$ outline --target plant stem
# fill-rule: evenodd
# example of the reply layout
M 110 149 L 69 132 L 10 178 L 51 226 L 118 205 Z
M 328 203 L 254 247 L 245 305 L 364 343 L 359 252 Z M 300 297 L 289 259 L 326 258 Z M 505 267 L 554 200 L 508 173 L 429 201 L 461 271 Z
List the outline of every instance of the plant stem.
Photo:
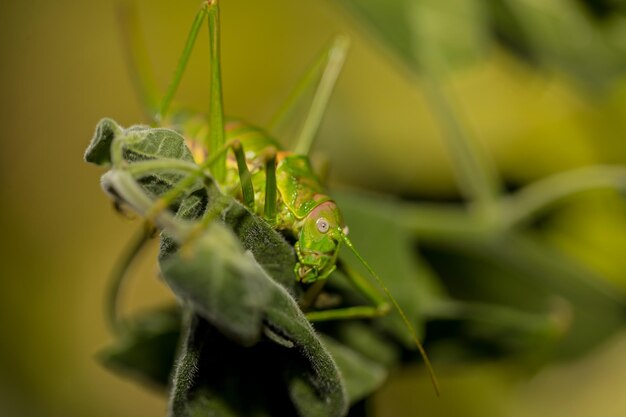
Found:
M 125 280 L 128 275 L 128 271 L 141 252 L 145 247 L 152 234 L 152 228 L 145 222 L 136 234 L 132 238 L 124 249 L 123 253 L 119 256 L 118 261 L 111 273 L 110 284 L 107 297 L 106 307 L 106 315 L 108 323 L 113 332 L 117 334 L 121 334 L 123 329 L 123 323 L 119 317 L 118 309 L 121 294 Z
M 503 217 L 505 227 L 512 228 L 531 221 L 556 205 L 587 191 L 602 189 L 612 189 L 626 191 L 626 167 L 620 166 L 606 166 L 598 165 L 555 174 L 530 184 L 511 195 L 506 197 L 501 201 Z

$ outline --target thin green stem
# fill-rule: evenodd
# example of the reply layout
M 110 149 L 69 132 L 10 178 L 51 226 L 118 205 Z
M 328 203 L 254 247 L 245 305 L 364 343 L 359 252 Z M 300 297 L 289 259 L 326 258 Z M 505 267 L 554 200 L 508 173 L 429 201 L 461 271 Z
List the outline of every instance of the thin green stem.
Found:
M 145 222 L 124 249 L 122 254 L 119 256 L 118 261 L 111 273 L 106 305 L 106 315 L 108 323 L 113 332 L 120 334 L 123 329 L 123 323 L 119 317 L 119 307 L 121 295 L 129 270 L 131 266 L 145 247 L 153 232 L 151 227 Z
M 626 191 L 626 166 L 592 166 L 556 174 L 530 184 L 511 195 L 504 198 L 501 202 L 501 208 L 505 227 L 513 227 L 530 222 L 553 207 L 584 192 L 601 189 L 612 189 Z
M 340 72 L 343 65 L 349 44 L 349 38 L 342 36 L 336 38 L 328 52 L 328 60 L 312 102 L 307 116 L 304 122 L 296 142 L 294 152 L 300 154 L 305 155 L 309 154 L 311 148 L 320 125 L 331 95 Z
M 184 47 L 183 52 L 180 58 L 172 80 L 165 95 L 161 104 L 159 113 L 157 116 L 157 121 L 161 123 L 166 116 L 174 96 L 179 86 L 194 46 L 203 21 L 207 13 L 207 4 L 205 3 L 196 15 L 191 28 Z
M 160 213 L 167 209 L 192 186 L 197 181 L 201 174 L 196 171 L 179 181 L 176 185 L 160 196 L 145 214 L 145 216 L 149 221 L 153 221 Z
M 373 205 L 371 199 L 355 193 L 343 192 L 337 195 L 339 203 L 352 207 L 357 207 L 365 213 L 377 216 L 381 213 L 386 213 L 397 225 L 414 233 L 420 239 L 441 242 L 445 242 L 463 237 L 468 238 L 483 235 L 489 231 L 485 224 L 478 221 L 471 216 L 471 212 L 465 207 L 455 204 L 402 202 L 397 200 L 380 198 Z
M 443 129 L 443 136 L 453 159 L 456 178 L 462 192 L 473 204 L 487 216 L 493 216 L 492 208 L 501 194 L 502 186 L 498 174 L 489 159 L 475 142 L 462 121 L 454 103 L 442 87 L 441 81 L 449 71 L 449 65 L 445 57 L 441 56 L 441 52 L 422 39 L 421 26 L 421 10 L 415 6 L 411 11 L 411 27 L 413 31 L 414 57 L 423 76 L 423 90 L 434 114 Z
M 111 144 L 111 163 L 113 168 L 122 169 L 128 165 L 123 156 L 123 147 L 125 142 L 129 141 L 129 137 L 120 137 L 123 135 L 120 135 L 121 131 L 115 133 L 114 138 Z
M 466 208 L 448 204 L 410 203 L 412 204 L 403 204 L 395 208 L 397 212 L 394 218 L 397 222 L 414 233 L 421 239 L 437 242 L 445 242 L 457 239 L 479 239 L 492 233 L 492 229 L 489 224 L 484 222 L 477 218 Z
M 194 163 L 176 159 L 170 159 L 162 158 L 164 159 L 142 161 L 133 163 L 128 166 L 126 170 L 135 176 L 138 176 L 160 171 L 178 171 L 193 174 L 201 174 L 203 170 Z
M 209 126 L 208 143 L 205 144 L 212 154 L 223 147 L 225 141 L 221 71 L 220 46 L 220 36 L 219 9 L 218 0 L 208 0 L 208 27 L 210 39 L 209 48 L 211 62 L 210 75 L 210 91 Z M 218 158 L 211 166 L 211 172 L 218 183 L 222 183 L 225 179 L 226 169 L 225 155 Z
M 443 130 L 443 136 L 446 142 L 454 163 L 454 170 L 457 181 L 461 190 L 467 199 L 481 209 L 492 207 L 497 200 L 501 189 L 497 175 L 467 131 L 461 122 L 453 105 L 449 98 L 444 92 L 436 76 L 431 71 L 422 82 L 423 90 L 431 106 L 433 112 Z
M 114 191 L 114 195 L 125 203 L 142 216 L 146 217 L 148 213 L 154 213 L 154 218 L 150 219 L 161 228 L 167 228 L 170 235 L 179 242 L 184 241 L 189 232 L 190 226 L 184 222 L 176 218 L 170 213 L 166 211 L 154 211 L 155 203 L 145 192 L 130 173 L 123 169 L 112 169 L 102 177 L 102 184 L 105 189 Z
M 157 200 L 147 212 L 146 216 L 149 218 L 153 218 L 165 209 L 179 197 L 199 178 L 204 175 L 204 170 L 211 166 L 215 161 L 224 156 L 233 143 L 229 142 L 212 155 L 186 177 L 180 181 L 171 189 Z M 178 166 L 182 168 L 182 164 Z

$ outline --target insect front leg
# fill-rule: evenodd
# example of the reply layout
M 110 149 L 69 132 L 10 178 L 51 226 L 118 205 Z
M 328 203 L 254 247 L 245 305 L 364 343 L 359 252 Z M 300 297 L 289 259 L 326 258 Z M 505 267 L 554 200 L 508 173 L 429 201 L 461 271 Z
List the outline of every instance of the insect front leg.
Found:
M 354 287 L 358 290 L 369 300 L 374 304 L 371 306 L 362 306 L 348 307 L 336 309 L 310 312 L 306 313 L 306 317 L 311 321 L 322 321 L 361 318 L 372 318 L 384 316 L 390 311 L 390 305 L 378 291 L 370 283 L 370 282 L 355 270 L 338 259 L 337 265 L 337 269 L 344 273 Z
M 230 140 L 203 162 L 195 170 L 191 172 L 174 186 L 158 198 L 147 212 L 145 216 L 148 221 L 154 223 L 154 219 L 163 211 L 170 207 L 179 197 L 183 196 L 196 181 L 200 178 L 207 177 L 208 170 L 219 158 L 223 158 L 229 149 L 232 149 L 237 159 L 245 161 L 245 154 L 243 148 L 237 140 Z M 244 192 L 248 199 L 252 196 L 252 202 L 254 199 L 254 193 L 247 166 L 244 164 L 240 165 L 240 176 L 242 179 L 242 187 L 248 190 Z M 244 174 L 243 169 L 248 173 Z
M 243 199 L 244 204 L 252 211 L 254 211 L 255 204 L 253 183 L 250 172 L 248 168 L 243 147 L 239 141 L 235 140 L 232 144 L 231 147 L 234 153 L 237 163 Z
M 265 160 L 266 183 L 265 190 L 264 215 L 265 220 L 272 225 L 276 225 L 277 209 L 277 194 L 276 171 L 276 154 L 277 150 L 271 146 L 266 152 L 264 156 Z
M 273 147 L 268 147 L 259 157 L 264 164 L 265 168 L 265 193 L 263 217 L 270 224 L 275 225 L 277 214 L 277 197 L 276 168 L 276 156 L 277 150 Z M 246 163 L 244 147 L 239 141 L 235 140 L 232 146 L 237 162 L 244 204 L 251 210 L 255 211 L 255 205 L 254 192 L 251 175 Z
M 214 160 L 221 158 L 225 150 L 231 149 L 235 155 L 244 205 L 252 211 L 255 211 L 255 192 L 252 180 L 252 176 L 248 167 L 243 144 L 238 139 L 234 139 L 227 142 L 226 145 L 202 165 L 206 167 L 212 166 Z M 276 162 L 276 148 L 270 147 L 260 155 L 260 159 L 264 163 L 266 172 L 266 179 L 264 213 L 264 217 L 270 224 L 274 224 L 276 220 L 277 208 Z
M 133 6 L 125 4 L 119 7 L 118 13 L 122 35 L 126 49 L 126 59 L 132 79 L 144 110 L 152 122 L 159 124 L 166 118 L 172 101 L 181 81 L 200 29 L 205 17 L 210 14 L 211 9 L 217 7 L 206 1 L 196 15 L 193 22 L 182 53 L 172 79 L 165 94 L 159 103 L 157 98 L 159 94 L 156 87 L 152 70 L 150 66 L 146 47 L 141 32 L 136 11 Z
M 338 35 L 322 53 L 298 83 L 294 89 L 273 117 L 269 125 L 269 130 L 274 133 L 284 127 L 286 121 L 300 103 L 307 97 L 311 87 L 315 86 L 313 98 L 296 139 L 294 152 L 305 155 L 309 154 L 336 81 L 343 65 L 349 44 L 348 37 Z

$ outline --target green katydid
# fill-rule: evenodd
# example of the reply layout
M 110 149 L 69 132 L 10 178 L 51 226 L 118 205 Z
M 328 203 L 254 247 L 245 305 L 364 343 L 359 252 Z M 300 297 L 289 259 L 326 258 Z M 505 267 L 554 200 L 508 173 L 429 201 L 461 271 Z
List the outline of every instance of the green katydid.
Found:
M 293 152 L 283 150 L 276 140 L 260 129 L 239 120 L 225 120 L 223 113 L 220 66 L 219 9 L 217 0 L 206 0 L 195 18 L 173 78 L 166 93 L 157 107 L 155 89 L 146 81 L 151 78 L 143 56 L 136 26 L 128 18 L 126 32 L 129 37 L 131 65 L 142 101 L 154 124 L 161 126 L 175 126 L 186 138 L 197 164 L 208 170 L 223 190 L 236 196 L 253 212 L 262 217 L 276 229 L 294 236 L 297 262 L 294 272 L 295 278 L 308 288 L 299 304 L 306 312 L 333 271 L 338 268 L 374 305 L 360 306 L 307 312 L 306 317 L 312 321 L 378 317 L 389 313 L 390 306 L 386 299 L 363 277 L 338 259 L 339 246 L 345 245 L 369 271 L 403 320 L 424 360 L 437 394 L 439 389 L 430 361 L 405 313 L 379 277 L 357 251 L 347 235 L 348 231 L 338 207 L 325 190 L 312 168 L 308 155 L 324 111 L 344 60 L 348 44 L 346 38 L 340 37 L 322 54 L 278 113 L 271 124 L 280 124 L 291 107 L 300 100 L 307 87 L 319 79 L 317 88 Z M 170 106 L 181 80 L 198 34 L 205 17 L 208 21 L 211 59 L 210 74 L 211 83 L 209 116 L 192 115 L 170 115 Z M 156 202 L 148 215 L 149 219 L 171 205 L 203 171 L 199 170 L 190 174 Z

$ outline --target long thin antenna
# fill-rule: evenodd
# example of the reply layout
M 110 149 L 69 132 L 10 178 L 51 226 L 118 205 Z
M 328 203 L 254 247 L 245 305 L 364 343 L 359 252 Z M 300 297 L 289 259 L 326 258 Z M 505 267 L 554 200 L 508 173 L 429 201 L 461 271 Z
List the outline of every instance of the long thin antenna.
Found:
M 374 278 L 379 286 L 390 300 L 401 317 L 406 327 L 408 328 L 428 371 L 433 387 L 437 396 L 440 396 L 440 391 L 439 384 L 432 365 L 428 356 L 418 337 L 414 328 L 408 319 L 406 314 L 381 279 L 357 251 L 352 243 L 341 229 L 338 229 L 340 237 L 343 241 L 365 267 Z

